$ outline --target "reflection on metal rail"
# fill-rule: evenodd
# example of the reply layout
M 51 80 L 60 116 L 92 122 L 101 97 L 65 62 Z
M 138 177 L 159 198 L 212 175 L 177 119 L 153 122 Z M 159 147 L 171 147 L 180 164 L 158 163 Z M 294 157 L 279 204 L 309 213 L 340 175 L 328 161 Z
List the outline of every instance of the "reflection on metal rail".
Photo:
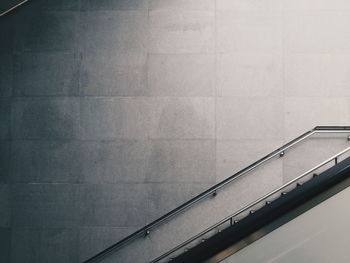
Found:
M 154 263 L 158 262 L 191 243 L 196 240 L 200 239 L 204 235 L 228 222 L 233 222 L 235 217 L 247 211 L 260 203 L 264 201 L 268 198 L 280 192 L 287 187 L 297 182 L 301 179 L 320 168 L 325 165 L 329 163 L 334 161 L 335 166 L 338 162 L 338 158 L 346 152 L 350 151 L 350 146 L 344 150 L 340 152 L 326 160 L 292 180 L 253 202 L 227 217 L 218 222 L 200 233 L 196 235 L 172 249 L 164 254 L 153 260 L 149 263 Z
M 18 7 L 29 1 L 30 0 L 24 0 L 22 1 L 17 4 L 16 4 L 8 9 L 1 13 L 0 12 L 0 17 L 8 13 Z
M 286 150 L 303 141 L 313 135 L 319 133 L 350 133 L 350 126 L 318 126 L 305 133 L 286 144 L 269 154 L 245 168 L 240 171 L 217 184 L 183 204 L 161 217 L 130 235 L 113 245 L 109 247 L 93 257 L 85 261 L 85 263 L 95 262 L 101 258 L 114 251 L 118 249 L 137 238 L 150 234 L 150 231 L 159 225 L 167 221 L 171 218 L 187 209 L 207 197 L 210 197 L 217 194 L 218 190 L 232 182 L 238 178 L 259 167 L 267 162 L 273 158 L 277 156 L 283 156 Z

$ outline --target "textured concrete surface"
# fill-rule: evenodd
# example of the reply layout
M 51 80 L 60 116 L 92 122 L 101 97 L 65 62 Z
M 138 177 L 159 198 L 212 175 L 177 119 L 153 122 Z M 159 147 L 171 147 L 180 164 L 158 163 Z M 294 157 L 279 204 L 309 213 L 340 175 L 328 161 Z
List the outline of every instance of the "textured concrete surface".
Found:
M 148 84 L 149 94 L 156 96 L 195 96 L 200 97 L 213 96 L 215 91 L 214 83 L 215 85 L 215 58 L 213 54 L 208 55 L 204 54 L 150 54 L 148 58 Z
M 80 144 L 75 141 L 42 141 L 26 140 L 24 141 L 13 141 L 11 149 L 11 168 L 12 166 L 11 182 L 20 182 L 34 183 L 32 182 L 51 183 L 57 182 L 64 183 L 77 183 L 82 175 L 82 162 L 85 158 L 77 157 L 82 154 Z M 92 164 L 91 160 L 87 160 L 86 164 Z M 89 152 L 82 152 L 87 154 Z
M 78 245 L 77 241 L 78 237 L 78 233 L 76 229 L 54 228 L 34 228 L 30 227 L 26 228 L 14 228 L 12 231 L 12 243 L 11 241 L 12 251 L 19 251 L 22 253 L 11 253 L 11 261 L 16 263 L 25 262 L 77 262 L 77 255 Z
M 0 140 L 0 148 L 1 152 L 0 157 L 0 183 L 4 183 L 8 182 L 9 179 L 11 166 L 10 163 L 11 157 L 10 159 L 11 153 L 11 142 L 7 140 Z
M 80 227 L 79 230 L 79 262 L 81 262 L 86 259 L 93 256 L 112 244 L 115 243 L 115 239 L 119 240 L 136 231 L 139 227 L 99 227 L 93 226 L 95 227 Z
M 0 184 L 0 226 L 1 228 L 10 227 L 11 223 L 11 211 L 10 192 L 10 188 L 8 184 Z
M 78 202 L 77 185 L 69 184 L 15 184 L 11 186 L 10 199 L 12 208 L 11 211 L 11 225 L 15 227 L 73 227 L 78 225 L 78 218 L 79 214 L 78 207 Z
M 78 79 L 79 75 L 78 58 L 72 53 L 59 52 L 57 53 L 23 53 L 16 56 L 14 64 L 13 89 L 13 96 L 73 96 L 79 94 L 79 90 Z
M 81 14 L 78 34 L 79 38 L 78 42 L 81 50 L 86 52 L 95 51 L 110 51 L 126 53 L 135 52 L 146 52 L 147 32 L 147 13 L 143 11 L 121 11 L 100 11 L 82 12 Z
M 316 125 L 349 125 L 350 115 L 350 3 L 343 0 L 104 0 L 35 0 L 0 19 L 0 220 L 0 262 L 66 262 L 78 263 L 91 256 L 265 155 L 295 137 Z M 344 136 L 320 136 L 286 152 L 285 158 L 276 158 L 260 169 L 221 191 L 216 198 L 209 198 L 199 205 L 111 256 L 105 262 L 146 262 L 185 239 L 347 146 Z
M 66 98 L 27 98 L 15 99 L 12 101 L 11 118 L 12 116 L 11 125 L 12 137 L 15 139 L 70 139 L 78 137 L 79 127 L 79 105 L 80 107 L 79 99 L 71 97 L 70 98 L 64 97 Z
M 13 58 L 12 54 L 1 54 L 0 52 L 0 62 L 1 60 L 0 69 L 0 96 L 3 97 L 10 97 L 12 93 L 12 78 L 13 62 Z
M 0 258 L 1 262 L 11 262 L 11 228 L 6 228 L 0 227 L 0 245 L 1 249 Z
M 0 139 L 9 139 L 10 137 L 10 132 L 11 114 L 11 100 L 7 98 L 0 98 Z
M 147 88 L 147 76 L 146 72 L 147 60 L 147 54 L 140 52 L 126 54 L 113 51 L 100 54 L 99 50 L 84 54 L 81 58 L 80 77 L 80 95 L 101 96 L 145 96 L 150 94 Z M 95 68 L 99 68 L 98 72 Z

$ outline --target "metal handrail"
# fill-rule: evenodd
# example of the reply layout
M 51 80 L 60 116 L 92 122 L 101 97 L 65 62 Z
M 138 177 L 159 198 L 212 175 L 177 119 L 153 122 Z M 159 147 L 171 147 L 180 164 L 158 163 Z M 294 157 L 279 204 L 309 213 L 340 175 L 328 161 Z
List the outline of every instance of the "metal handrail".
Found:
M 294 139 L 286 144 L 250 165 L 240 171 L 217 184 L 205 191 L 188 201 L 164 215 L 151 223 L 140 229 L 111 246 L 102 251 L 84 262 L 89 263 L 95 262 L 106 255 L 110 253 L 132 241 L 139 237 L 144 236 L 150 234 L 150 230 L 154 228 L 202 200 L 207 197 L 214 195 L 216 195 L 217 191 L 240 177 L 253 170 L 275 157 L 279 155 L 282 156 L 286 150 L 303 141 L 314 134 L 319 133 L 350 133 L 350 126 L 318 126 Z
M 165 253 L 153 260 L 149 263 L 155 263 L 167 257 L 175 252 L 191 243 L 206 234 L 220 226 L 228 222 L 232 222 L 235 217 L 247 211 L 268 198 L 279 192 L 285 188 L 291 185 L 313 172 L 325 165 L 333 161 L 337 164 L 338 162 L 338 158 L 346 152 L 350 151 L 350 146 L 342 151 L 324 161 L 292 180 L 279 187 L 267 194 L 244 207 L 213 225 L 182 243 Z
M 16 4 L 4 11 L 0 13 L 0 17 L 6 14 L 20 6 L 29 1 L 30 0 L 24 0 Z

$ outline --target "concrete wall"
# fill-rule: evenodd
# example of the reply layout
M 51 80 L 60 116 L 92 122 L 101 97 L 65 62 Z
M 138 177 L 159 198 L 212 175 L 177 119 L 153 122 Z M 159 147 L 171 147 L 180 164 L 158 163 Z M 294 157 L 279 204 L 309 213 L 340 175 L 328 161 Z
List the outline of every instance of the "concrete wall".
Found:
M 294 137 L 316 125 L 347 125 L 350 119 L 350 2 L 343 0 L 306 0 L 301 1 L 273 0 L 64 0 L 57 1 L 33 0 L 23 7 L 0 19 L 0 236 L 0 262 L 79 262 L 154 219 Z M 237 184 L 230 195 L 222 195 L 222 203 L 229 198 L 234 207 L 224 207 L 227 213 L 294 176 L 296 170 L 310 166 L 311 151 L 304 159 L 305 148 L 298 148 L 290 157 L 271 164 L 269 168 Z M 316 140 L 303 146 L 316 150 L 318 160 L 345 146 L 343 137 L 335 143 Z M 327 150 L 318 151 L 320 141 Z M 161 244 L 170 238 L 162 236 Z M 302 164 L 294 161 L 297 156 Z

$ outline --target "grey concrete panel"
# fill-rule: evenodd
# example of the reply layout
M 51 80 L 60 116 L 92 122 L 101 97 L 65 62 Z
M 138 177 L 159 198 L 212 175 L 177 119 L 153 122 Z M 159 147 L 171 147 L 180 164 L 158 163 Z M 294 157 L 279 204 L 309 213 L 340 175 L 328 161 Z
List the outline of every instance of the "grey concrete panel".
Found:
M 350 93 L 349 85 L 350 81 L 350 69 L 349 65 L 350 61 L 350 56 L 345 54 L 325 53 L 327 54 L 291 54 L 285 57 L 285 84 L 286 96 L 291 97 L 333 97 L 335 96 L 340 97 L 344 96 L 349 97 Z
M 0 228 L 0 262 L 11 262 L 11 229 L 9 228 Z
M 226 98 L 217 98 L 217 109 L 216 113 L 217 129 L 217 139 L 276 139 L 278 140 L 283 138 L 283 122 L 284 118 L 283 109 L 283 103 L 280 98 L 260 97 L 236 97 Z
M 252 52 L 256 53 L 273 52 L 282 52 L 282 18 L 281 14 L 257 12 L 246 12 L 238 13 L 234 10 L 222 10 L 216 12 L 217 21 L 216 26 L 217 36 L 216 40 L 217 52 L 233 52 L 248 53 Z
M 2 17 L 2 21 L 0 24 L 0 31 L 2 35 L 7 37 L 2 37 L 2 39 L 0 42 L 0 54 L 12 54 L 12 53 L 14 46 L 14 18 L 10 16 L 4 16 Z
M 216 3 L 216 9 L 219 10 L 231 10 L 238 11 L 251 12 L 258 11 L 263 13 L 274 12 L 280 12 L 284 6 L 286 2 L 285 1 L 273 0 L 266 0 L 262 1 L 256 0 L 217 0 Z M 317 7 L 317 4 L 313 5 Z
M 78 231 L 75 229 L 67 228 L 16 228 L 18 227 L 12 229 L 12 245 L 11 250 L 12 258 L 11 262 L 16 263 L 30 262 L 43 263 L 51 262 L 54 263 L 60 263 L 64 262 L 71 263 L 78 263 L 78 255 L 77 251 L 78 247 Z
M 120 0 L 116 1 L 112 0 L 87 0 L 81 2 L 81 8 L 83 11 L 87 11 L 108 10 L 147 10 L 148 6 L 148 1 L 146 0 Z
M 214 98 L 206 98 L 198 97 L 196 98 L 163 98 L 155 99 L 152 110 L 151 138 L 156 139 L 213 139 L 215 136 L 215 116 Z
M 79 209 L 80 213 L 79 218 L 79 226 L 103 226 L 124 227 L 128 227 L 144 225 L 148 223 L 150 217 L 149 200 L 147 188 L 145 184 L 99 184 L 91 185 L 81 184 L 79 192 Z
M 143 53 L 118 53 L 114 50 L 111 52 L 101 52 L 99 49 L 98 52 L 87 52 L 82 54 L 82 63 L 80 76 L 81 94 L 86 95 L 120 96 L 143 96 L 149 94 L 147 87 L 147 71 L 146 67 L 147 55 Z
M 129 139 L 143 139 L 148 138 L 149 134 L 151 117 L 150 112 L 152 101 L 147 98 L 132 98 L 128 97 L 126 98 L 85 98 L 81 100 L 81 118 L 82 138 L 87 139 L 116 139 L 120 138 Z
M 350 30 L 348 26 L 350 19 L 347 12 L 336 12 L 329 10 L 306 10 L 298 12 L 286 12 L 285 19 L 285 47 L 286 53 L 333 53 L 333 54 L 346 52 L 350 52 Z
M 220 54 L 217 55 L 217 69 L 216 78 L 217 92 L 218 96 L 228 97 L 229 96 L 257 96 L 280 97 L 283 95 L 282 58 L 282 53 L 274 52 L 276 53 L 262 54 L 242 54 L 238 53 Z
M 150 143 L 146 141 L 122 140 L 115 141 L 82 142 L 80 151 L 81 165 L 81 182 L 98 183 L 120 183 L 124 182 L 135 183 L 140 183 L 145 182 L 147 169 L 149 165 Z
M 214 96 L 215 66 L 215 58 L 213 55 L 191 54 L 150 54 L 148 64 L 148 88 L 151 95 L 158 96 Z
M 13 94 L 16 96 L 53 96 L 74 95 L 78 95 L 78 90 L 79 86 L 78 79 L 79 62 L 77 57 L 72 53 L 63 53 L 59 52 L 41 53 L 34 52 L 32 53 L 25 53 L 19 54 L 16 58 L 14 73 L 14 81 Z
M 215 183 L 215 144 L 213 140 L 175 140 L 167 141 L 169 140 L 153 141 L 150 155 L 147 167 L 147 182 L 178 182 L 189 183 L 193 182 L 202 183 Z
M 12 226 L 19 227 L 71 227 L 76 226 L 78 222 L 77 195 L 77 186 L 70 184 L 12 184 L 11 189 L 12 217 Z
M 14 141 L 12 144 L 11 163 L 12 169 L 11 182 L 28 182 L 32 183 L 49 182 L 68 182 L 72 183 L 77 182 L 82 172 L 81 169 L 82 163 L 80 143 L 73 141 Z
M 120 240 L 138 230 L 138 228 L 134 227 L 121 228 L 111 227 L 79 227 L 79 262 L 82 262 L 95 255 L 103 250 L 108 247 L 114 244 Z
M 215 7 L 215 1 L 209 0 L 150 0 L 149 7 L 152 10 L 159 10 L 163 9 L 168 10 L 176 9 L 185 10 L 213 10 Z
M 210 11 L 159 10 L 150 11 L 149 32 L 149 51 L 152 53 L 206 53 L 214 51 L 214 12 Z
M 147 28 L 147 13 L 144 11 L 96 11 L 94 12 L 85 12 L 81 13 L 79 32 L 79 45 L 81 50 L 89 52 L 98 50 L 100 51 L 104 50 L 113 51 L 118 50 L 118 52 L 146 52 Z
M 80 7 L 80 0 L 36 0 L 34 3 L 34 1 L 30 3 L 32 5 L 27 7 L 28 8 L 37 8 L 41 10 L 52 11 L 78 11 Z
M 12 83 L 13 73 L 12 75 L 13 69 L 13 56 L 10 54 L 1 54 L 0 52 L 0 62 L 1 60 L 0 67 L 0 97 L 10 97 L 12 94 Z
M 324 0 L 309 0 L 305 2 L 305 1 L 301 0 L 297 0 L 292 2 L 287 1 L 283 2 L 283 9 L 286 11 L 294 11 L 295 13 L 299 12 L 308 11 L 346 11 L 350 10 L 350 4 L 348 1 L 344 0 L 336 0 L 332 1 Z
M 7 98 L 0 98 L 0 139 L 9 139 L 10 137 L 10 131 L 11 109 L 11 100 Z
M 11 143 L 10 141 L 0 140 L 0 183 L 7 182 L 9 182 L 8 181 L 10 177 L 10 163 L 11 147 Z
M 33 8 L 24 10 L 27 12 L 23 12 L 21 19 L 16 25 L 16 36 L 15 34 L 16 51 L 74 51 L 76 47 L 76 33 L 78 17 L 76 12 L 65 11 L 55 12 L 39 12 L 38 9 Z
M 79 99 L 71 98 L 59 98 L 41 99 L 37 98 L 35 99 L 18 99 L 12 103 L 12 130 L 13 138 L 18 139 L 45 139 L 76 138 L 79 130 L 78 123 L 79 125 Z
M 0 228 L 9 227 L 11 222 L 11 212 L 10 193 L 10 189 L 9 185 L 5 184 L 0 184 Z

